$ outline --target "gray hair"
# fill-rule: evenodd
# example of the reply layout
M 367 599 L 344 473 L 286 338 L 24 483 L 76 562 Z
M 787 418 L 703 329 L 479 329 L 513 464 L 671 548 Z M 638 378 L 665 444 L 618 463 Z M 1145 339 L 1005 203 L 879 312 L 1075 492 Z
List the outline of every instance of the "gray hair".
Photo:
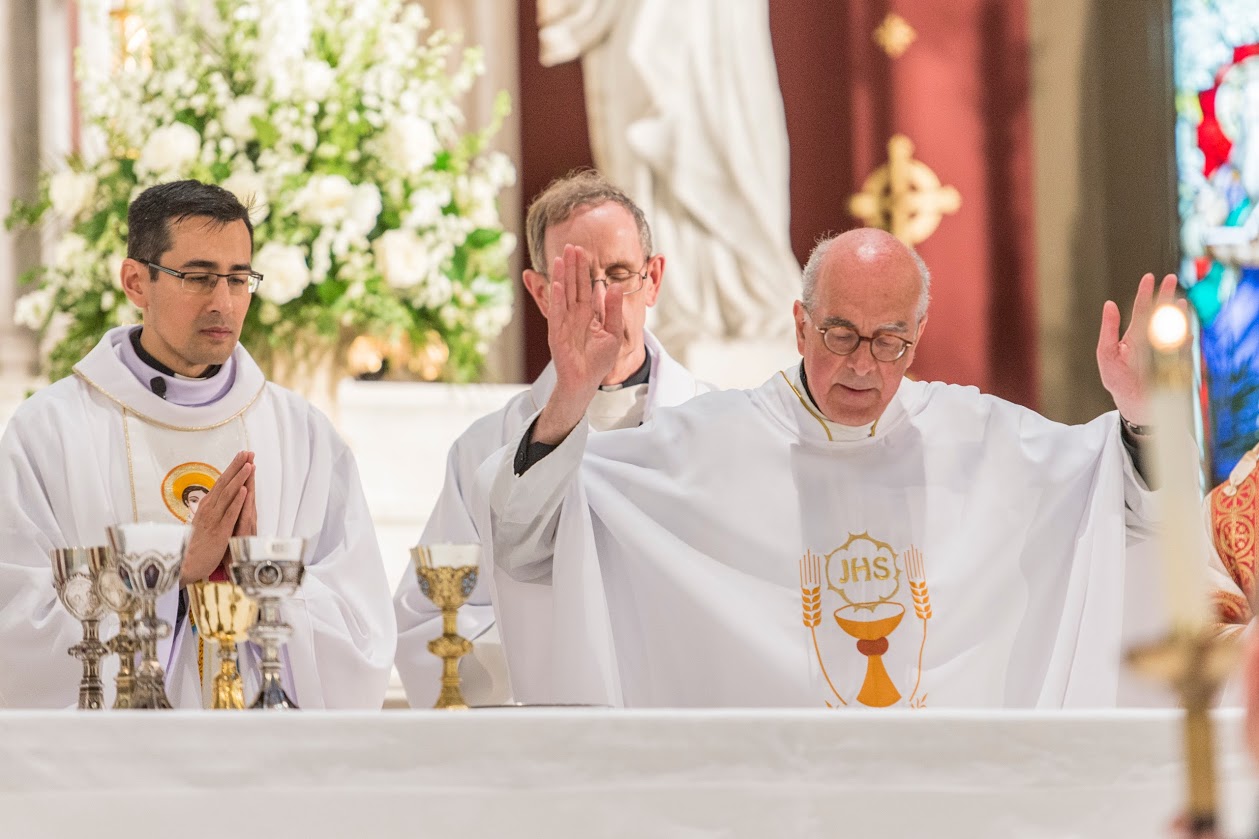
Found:
M 541 194 L 536 197 L 528 209 L 526 223 L 527 245 L 533 270 L 545 276 L 549 269 L 545 253 L 545 235 L 549 227 L 565 222 L 583 207 L 593 207 L 607 203 L 614 203 L 626 209 L 635 221 L 644 258 L 652 257 L 652 236 L 644 213 L 627 194 L 610 183 L 597 170 L 577 170 L 551 182 Z
M 837 234 L 820 239 L 813 249 L 803 270 L 802 300 L 806 308 L 812 311 L 815 301 L 816 288 L 821 266 L 830 248 L 841 234 Z M 926 315 L 930 300 L 931 274 L 925 262 L 915 249 L 905 245 L 915 263 L 921 280 L 921 292 L 915 317 L 920 321 Z

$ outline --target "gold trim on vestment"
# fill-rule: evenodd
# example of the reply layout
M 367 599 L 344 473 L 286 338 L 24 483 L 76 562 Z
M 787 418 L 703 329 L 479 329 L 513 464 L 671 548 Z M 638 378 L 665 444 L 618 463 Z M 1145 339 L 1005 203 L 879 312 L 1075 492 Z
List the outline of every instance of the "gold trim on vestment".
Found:
M 817 420 L 822 426 L 830 442 L 835 442 L 829 427 L 829 422 L 813 408 L 809 400 L 795 388 L 794 384 L 786 375 L 784 370 L 779 372 L 807 412 Z M 874 437 L 879 419 L 876 419 L 872 424 L 868 437 Z
M 149 424 L 169 430 L 188 432 L 195 432 L 213 430 L 223 426 L 237 419 L 252 407 L 264 390 L 266 385 L 265 381 L 249 402 L 233 415 L 213 424 L 202 426 L 180 426 L 163 422 L 134 410 L 126 402 L 115 396 L 93 381 L 80 371 L 76 369 L 72 372 L 87 384 L 94 388 L 107 398 L 119 405 L 124 410 L 124 416 L 128 411 L 134 416 Z
M 78 370 L 74 370 L 75 375 L 108 399 L 118 405 L 121 411 L 127 460 L 133 522 L 139 522 L 137 489 L 135 484 L 133 450 L 128 420 L 129 416 L 156 427 L 171 431 L 195 433 L 218 429 L 240 419 L 246 449 L 250 446 L 248 427 L 242 417 L 255 403 L 265 388 L 265 382 L 248 402 L 239 411 L 219 422 L 203 426 L 180 426 L 163 422 L 134 410 L 128 404 L 105 389 Z M 197 637 L 198 672 L 201 684 L 204 685 L 204 640 L 199 631 Z

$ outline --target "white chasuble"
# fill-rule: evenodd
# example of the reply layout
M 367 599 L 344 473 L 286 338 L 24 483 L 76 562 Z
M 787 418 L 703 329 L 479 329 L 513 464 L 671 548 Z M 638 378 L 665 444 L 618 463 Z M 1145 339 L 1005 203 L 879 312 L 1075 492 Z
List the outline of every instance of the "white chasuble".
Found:
M 485 562 L 476 589 L 457 615 L 460 635 L 475 640 L 497 623 L 504 653 L 522 663 L 510 674 L 513 699 L 534 702 L 547 701 L 551 676 L 551 586 L 517 581 Z M 516 439 L 548 400 L 555 383 L 554 366 L 548 365 L 529 390 L 513 398 L 505 407 L 476 421 L 451 447 L 443 488 L 420 539 L 421 544 L 487 542 L 478 523 L 485 510 L 484 494 L 475 487 L 476 470 L 510 439 Z M 438 696 L 441 662 L 427 650 L 427 643 L 441 633 L 441 615 L 420 592 L 413 571 L 405 573 L 393 598 L 399 632 L 396 664 L 412 707 L 431 707 Z M 643 336 L 652 360 L 648 384 L 600 394 L 597 426 L 604 429 L 636 426 L 660 408 L 679 404 L 710 389 L 670 357 L 649 332 Z M 472 688 L 468 695 L 472 703 L 481 699 L 474 691 L 487 678 L 473 655 L 461 661 L 461 671 Z
M 1146 537 L 1152 499 L 1122 445 L 1115 413 L 1073 428 L 963 386 L 904 381 L 883 418 L 859 435 L 823 419 L 791 370 L 775 376 L 758 389 L 710 394 L 658 415 L 638 430 L 592 436 L 580 425 L 557 450 L 520 477 L 511 469 L 510 444 L 478 474 L 490 488 L 494 562 L 518 578 L 549 582 L 554 594 L 554 700 L 644 706 L 747 706 L 959 708 L 1113 706 L 1119 673 L 1126 551 Z
M 134 521 L 191 523 L 201 499 L 212 489 L 221 474 L 238 452 L 249 449 L 248 433 L 243 420 L 252 400 L 244 409 L 220 422 L 204 426 L 181 426 L 159 422 L 138 412 L 137 408 L 120 401 L 128 457 Z M 218 672 L 217 646 L 212 642 L 203 645 L 198 634 L 191 642 L 190 652 L 195 656 L 203 706 L 208 707 L 212 680 L 204 676 Z M 173 633 L 159 642 L 159 659 L 169 671 L 182 651 L 183 625 L 172 626 Z M 173 604 L 178 623 L 178 590 L 165 595 L 163 612 L 169 612 Z M 247 694 L 258 687 L 250 679 L 257 671 L 246 666 L 241 670 Z M 242 659 L 252 654 L 241 637 Z
M 0 440 L 0 560 L 0 705 L 20 707 L 66 707 L 75 705 L 80 665 L 64 652 L 80 636 L 80 626 L 62 609 L 52 589 L 48 553 L 52 547 L 104 544 L 107 525 L 135 520 L 178 521 L 193 517 L 198 504 L 239 450 L 254 451 L 258 533 L 265 536 L 308 538 L 307 572 L 300 592 L 281 606 L 284 619 L 294 628 L 286 648 L 286 675 L 302 708 L 381 706 L 394 650 L 395 628 L 377 543 L 352 455 L 324 417 L 297 395 L 269 383 L 242 346 L 234 350 L 235 381 L 226 394 L 207 406 L 187 407 L 163 401 L 125 367 L 119 354 L 130 328 L 111 330 L 70 376 L 37 393 L 19 407 Z M 159 600 L 159 616 L 178 629 L 161 649 L 171 703 L 179 708 L 203 706 L 195 639 L 187 619 L 177 622 L 178 592 Z M 256 657 L 242 644 L 241 669 L 247 692 L 258 680 Z M 112 703 L 115 658 L 104 661 L 106 701 Z M 102 638 L 113 636 L 117 619 L 103 621 Z

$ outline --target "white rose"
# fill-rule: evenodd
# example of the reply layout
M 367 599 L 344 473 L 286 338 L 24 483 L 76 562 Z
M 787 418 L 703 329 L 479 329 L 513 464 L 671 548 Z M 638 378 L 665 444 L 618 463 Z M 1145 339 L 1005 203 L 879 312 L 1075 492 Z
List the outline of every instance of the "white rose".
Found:
M 348 216 L 344 226 L 344 231 L 347 236 L 354 239 L 364 239 L 375 227 L 382 208 L 382 198 L 378 187 L 373 184 L 363 184 L 355 187 L 347 211 Z
M 223 128 L 230 137 L 241 143 L 246 143 L 256 138 L 256 130 L 252 121 L 252 117 L 262 117 L 266 112 L 266 103 L 260 98 L 249 95 L 245 95 L 232 100 L 225 109 L 222 118 Z
M 418 174 L 433 163 L 441 146 L 430 122 L 410 115 L 394 119 L 376 141 L 376 153 L 388 165 L 406 174 Z
M 35 331 L 42 329 L 47 321 L 51 311 L 53 300 L 53 290 L 49 288 L 43 288 L 32 291 L 16 300 L 14 311 L 14 322 Z
M 222 183 L 222 187 L 230 192 L 249 208 L 251 222 L 256 226 L 269 215 L 268 196 L 263 178 L 250 167 L 241 167 Z
M 261 247 L 253 259 L 253 268 L 264 276 L 257 293 L 266 300 L 280 306 L 300 296 L 310 282 L 310 274 L 303 249 L 298 246 L 269 242 Z
M 323 226 L 330 225 L 338 225 L 347 217 L 350 205 L 355 196 L 355 187 L 342 175 L 316 175 L 311 177 L 307 184 L 295 197 L 295 203 L 299 214 L 305 221 Z
M 400 289 L 412 288 L 424 280 L 428 272 L 429 254 L 424 242 L 412 230 L 397 229 L 387 231 L 374 241 L 373 248 L 381 275 L 390 286 Z
M 54 248 L 54 264 L 57 268 L 67 272 L 75 271 L 81 259 L 87 252 L 88 244 L 84 238 L 74 233 L 65 233 L 57 242 Z
M 430 270 L 423 286 L 421 293 L 416 295 L 415 301 L 418 306 L 432 309 L 442 307 L 452 299 L 454 290 L 452 282 L 440 269 L 441 261 L 435 259 L 430 266 Z
M 74 220 L 89 203 L 97 187 L 96 179 L 92 174 L 64 170 L 52 176 L 50 183 L 50 196 L 53 212 L 66 220 Z
M 418 190 L 413 193 L 410 200 L 410 210 L 402 223 L 406 226 L 419 229 L 433 226 L 442 218 L 443 210 L 452 200 L 450 190 L 446 188 L 429 188 Z
M 319 102 L 326 98 L 331 90 L 336 78 L 336 71 L 327 63 L 320 60 L 308 60 L 302 63 L 301 72 L 301 90 L 305 97 L 315 102 Z
M 496 151 L 490 153 L 486 156 L 483 168 L 489 181 L 497 190 L 514 185 L 516 181 L 516 170 L 509 157 L 504 153 Z
M 136 165 L 139 172 L 159 176 L 180 174 L 185 165 L 198 158 L 201 148 L 201 139 L 196 129 L 182 122 L 176 122 L 152 131 L 142 148 Z

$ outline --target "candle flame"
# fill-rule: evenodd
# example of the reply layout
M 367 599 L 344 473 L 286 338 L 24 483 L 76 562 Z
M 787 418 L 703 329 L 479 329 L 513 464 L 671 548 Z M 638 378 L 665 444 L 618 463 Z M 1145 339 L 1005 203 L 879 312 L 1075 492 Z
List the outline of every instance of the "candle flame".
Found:
M 1151 319 L 1149 329 L 1149 338 L 1154 349 L 1163 352 L 1174 351 L 1183 346 L 1188 336 L 1189 328 L 1187 317 L 1179 307 L 1173 304 L 1163 304 L 1156 309 Z

